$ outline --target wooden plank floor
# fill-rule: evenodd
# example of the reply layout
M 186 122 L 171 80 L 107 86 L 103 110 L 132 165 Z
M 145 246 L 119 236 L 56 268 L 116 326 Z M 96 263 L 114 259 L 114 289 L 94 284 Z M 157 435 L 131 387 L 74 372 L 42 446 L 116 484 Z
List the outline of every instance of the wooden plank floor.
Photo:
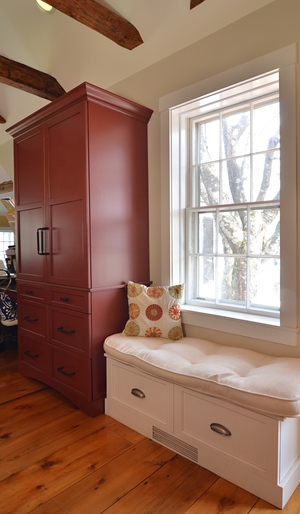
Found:
M 0 510 L 1 514 L 150 514 L 218 514 L 274 513 L 281 511 L 249 493 L 126 427 L 104 414 L 94 419 L 82 413 L 60 394 L 33 380 L 24 378 L 18 373 L 16 352 L 10 350 L 0 354 Z M 300 485 L 282 512 L 293 514 L 300 514 Z

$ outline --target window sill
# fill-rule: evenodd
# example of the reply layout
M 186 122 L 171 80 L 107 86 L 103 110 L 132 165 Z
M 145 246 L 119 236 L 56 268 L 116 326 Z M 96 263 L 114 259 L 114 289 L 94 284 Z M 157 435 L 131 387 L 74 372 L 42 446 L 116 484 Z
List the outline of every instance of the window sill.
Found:
M 280 320 L 275 318 L 223 311 L 217 311 L 207 308 L 202 308 L 184 304 L 185 305 L 181 305 L 182 321 L 185 325 L 190 325 L 203 328 L 225 332 L 279 344 L 296 347 L 298 343 L 297 338 L 298 332 L 297 328 L 284 327 L 280 326 Z

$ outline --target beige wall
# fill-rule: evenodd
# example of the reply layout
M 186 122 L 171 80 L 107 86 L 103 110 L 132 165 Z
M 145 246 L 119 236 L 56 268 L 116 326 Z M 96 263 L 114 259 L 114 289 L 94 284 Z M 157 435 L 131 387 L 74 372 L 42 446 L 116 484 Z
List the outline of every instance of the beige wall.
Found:
M 149 189 L 150 211 L 150 254 L 151 278 L 157 286 L 161 280 L 161 237 L 160 228 L 161 224 L 160 197 L 160 128 L 158 108 L 158 102 L 160 97 L 179 89 L 293 43 L 300 43 L 300 0 L 275 0 L 264 8 L 255 12 L 239 21 L 167 58 L 162 61 L 115 85 L 110 89 L 114 92 L 152 108 L 154 112 L 149 125 Z M 283 353 L 293 355 L 300 352 L 300 348 L 296 350 L 255 340 L 234 336 L 216 331 L 203 330 L 189 325 L 186 329 L 187 334 L 195 336 L 200 335 L 223 343 L 237 345 L 244 345 L 252 348 L 274 353 Z M 300 102 L 299 79 L 297 97 Z M 298 111 L 298 124 L 300 115 Z M 300 171 L 298 166 L 298 176 Z
M 13 180 L 14 176 L 13 153 L 13 142 L 12 140 L 0 146 L 0 164 L 4 169 L 12 180 Z

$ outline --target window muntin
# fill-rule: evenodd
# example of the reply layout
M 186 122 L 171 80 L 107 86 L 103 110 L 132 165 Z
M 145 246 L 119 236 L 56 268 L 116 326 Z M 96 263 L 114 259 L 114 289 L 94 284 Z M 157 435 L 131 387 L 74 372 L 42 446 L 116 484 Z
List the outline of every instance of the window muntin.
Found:
M 190 170 L 190 197 L 187 201 L 188 233 L 187 243 L 188 249 L 187 269 L 188 285 L 187 303 L 213 306 L 217 308 L 250 312 L 279 316 L 280 298 L 280 125 L 278 73 L 274 72 L 266 81 L 265 88 L 260 87 L 260 98 L 253 98 L 253 90 L 251 100 L 218 110 L 216 104 L 212 105 L 212 112 L 190 118 L 189 123 L 191 165 Z M 268 92 L 271 77 L 272 91 Z M 273 88 L 277 79 L 277 93 Z M 252 90 L 250 82 L 246 86 Z M 236 101 L 236 94 L 231 100 Z

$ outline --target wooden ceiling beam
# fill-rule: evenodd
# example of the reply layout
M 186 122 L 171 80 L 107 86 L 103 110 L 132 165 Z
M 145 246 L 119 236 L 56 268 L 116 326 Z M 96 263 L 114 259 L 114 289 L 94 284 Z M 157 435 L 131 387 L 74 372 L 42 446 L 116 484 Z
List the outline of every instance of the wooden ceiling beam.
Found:
M 47 0 L 47 3 L 59 11 L 105 36 L 124 48 L 131 50 L 143 43 L 143 41 L 137 29 L 132 24 L 122 17 L 108 8 L 100 4 L 94 0 Z
M 204 0 L 190 0 L 190 9 L 192 9 L 201 4 Z
M 9 59 L 0 55 L 0 82 L 33 94 L 45 99 L 52 100 L 59 97 L 65 93 L 65 91 L 55 78 L 47 74 L 25 65 Z

